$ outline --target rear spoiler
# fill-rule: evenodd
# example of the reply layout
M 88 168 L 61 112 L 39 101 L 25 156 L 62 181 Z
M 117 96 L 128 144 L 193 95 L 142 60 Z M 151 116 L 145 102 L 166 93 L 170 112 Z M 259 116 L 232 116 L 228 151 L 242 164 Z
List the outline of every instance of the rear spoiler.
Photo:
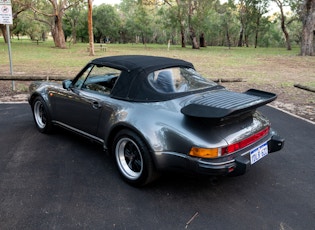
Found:
M 200 118 L 221 119 L 229 116 L 234 115 L 245 113 L 256 109 L 257 108 L 269 103 L 273 101 L 277 98 L 277 95 L 272 93 L 267 92 L 254 89 L 251 89 L 243 93 L 239 93 L 226 90 L 221 90 L 207 93 L 200 96 L 194 99 L 187 105 L 182 108 L 181 111 L 185 116 Z

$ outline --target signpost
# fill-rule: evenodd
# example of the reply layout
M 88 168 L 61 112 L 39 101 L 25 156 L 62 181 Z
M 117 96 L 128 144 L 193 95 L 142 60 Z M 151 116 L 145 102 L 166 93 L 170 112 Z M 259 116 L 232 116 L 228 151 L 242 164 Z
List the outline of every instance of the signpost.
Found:
M 11 0 L 0 0 L 0 24 L 4 24 L 6 25 L 7 37 L 8 49 L 10 64 L 10 69 L 11 77 L 13 74 L 13 70 L 11 52 L 10 34 L 10 30 L 9 25 L 13 24 Z M 13 82 L 12 80 L 12 89 L 15 90 L 14 80 Z

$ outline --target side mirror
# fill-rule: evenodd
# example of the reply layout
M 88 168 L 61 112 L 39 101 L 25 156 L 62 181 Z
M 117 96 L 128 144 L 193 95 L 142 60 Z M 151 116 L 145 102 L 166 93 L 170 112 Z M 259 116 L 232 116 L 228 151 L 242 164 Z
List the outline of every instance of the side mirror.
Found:
M 62 83 L 63 88 L 69 90 L 72 84 L 72 81 L 70 80 L 64 80 Z

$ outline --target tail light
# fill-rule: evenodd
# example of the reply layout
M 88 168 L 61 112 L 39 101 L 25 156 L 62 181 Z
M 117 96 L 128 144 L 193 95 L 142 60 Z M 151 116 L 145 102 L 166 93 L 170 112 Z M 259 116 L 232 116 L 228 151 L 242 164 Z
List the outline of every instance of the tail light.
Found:
M 189 153 L 190 156 L 205 158 L 215 158 L 226 155 L 230 154 L 246 147 L 259 140 L 268 134 L 270 130 L 269 126 L 264 129 L 247 138 L 235 143 L 229 145 L 224 147 L 216 148 L 204 148 L 192 147 Z

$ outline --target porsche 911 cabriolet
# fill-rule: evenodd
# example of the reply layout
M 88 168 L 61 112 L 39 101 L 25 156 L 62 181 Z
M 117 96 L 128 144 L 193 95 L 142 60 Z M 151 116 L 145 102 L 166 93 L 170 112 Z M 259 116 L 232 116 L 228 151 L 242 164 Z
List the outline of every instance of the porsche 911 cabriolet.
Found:
M 192 63 L 183 60 L 163 57 L 136 55 L 126 55 L 97 58 L 88 63 L 73 80 L 65 80 L 60 84 L 53 82 L 35 82 L 30 85 L 30 92 L 29 101 L 37 129 L 43 133 L 50 133 L 55 126 L 60 126 L 98 142 L 114 157 L 119 173 L 125 181 L 134 186 L 143 186 L 154 180 L 162 172 L 173 170 L 209 175 L 242 175 L 255 163 L 270 153 L 282 149 L 284 141 L 271 127 L 270 122 L 256 109 L 276 99 L 276 94 L 255 89 L 250 89 L 243 93 L 233 92 L 220 85 L 201 76 L 195 69 Z

